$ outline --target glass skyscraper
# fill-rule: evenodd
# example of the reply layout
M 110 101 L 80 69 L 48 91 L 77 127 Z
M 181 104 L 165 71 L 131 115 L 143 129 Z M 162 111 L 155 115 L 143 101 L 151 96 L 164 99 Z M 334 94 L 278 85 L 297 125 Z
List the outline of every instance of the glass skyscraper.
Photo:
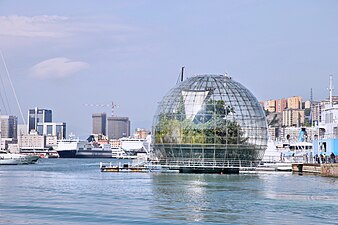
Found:
M 32 129 L 37 130 L 38 128 L 38 123 L 51 122 L 52 122 L 52 110 L 47 109 L 43 109 L 35 108 L 33 109 L 29 109 L 28 114 L 28 134 Z

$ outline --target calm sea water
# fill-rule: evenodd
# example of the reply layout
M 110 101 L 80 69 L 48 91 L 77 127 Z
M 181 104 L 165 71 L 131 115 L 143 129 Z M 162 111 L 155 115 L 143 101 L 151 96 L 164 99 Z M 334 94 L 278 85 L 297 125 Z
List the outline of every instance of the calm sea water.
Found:
M 315 176 L 302 176 L 283 173 L 268 174 L 224 175 L 181 174 L 137 173 L 100 173 L 99 166 L 100 159 L 41 159 L 36 165 L 0 166 L 0 224 L 338 224 L 338 179 Z

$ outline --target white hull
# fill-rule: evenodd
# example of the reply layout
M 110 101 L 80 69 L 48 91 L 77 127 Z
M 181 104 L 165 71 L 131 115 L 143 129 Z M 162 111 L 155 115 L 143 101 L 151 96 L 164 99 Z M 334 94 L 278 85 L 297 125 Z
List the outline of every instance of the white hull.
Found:
M 27 155 L 17 154 L 5 153 L 1 153 L 0 156 L 0 165 L 17 165 L 28 164 L 32 164 L 36 162 L 39 158 L 38 156 Z

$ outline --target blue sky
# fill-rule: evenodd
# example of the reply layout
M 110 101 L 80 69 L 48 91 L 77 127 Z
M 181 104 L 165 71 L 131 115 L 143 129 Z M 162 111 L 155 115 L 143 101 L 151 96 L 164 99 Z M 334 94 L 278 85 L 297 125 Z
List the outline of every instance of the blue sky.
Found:
M 0 2 L 0 48 L 3 53 L 25 117 L 29 107 L 52 108 L 54 120 L 67 122 L 67 130 L 81 136 L 85 136 L 91 132 L 91 113 L 104 111 L 110 113 L 110 107 L 89 107 L 84 104 L 108 104 L 112 101 L 119 106 L 115 111 L 116 116 L 130 116 L 133 129 L 137 127 L 149 129 L 158 103 L 170 88 L 175 85 L 181 66 L 186 66 L 186 76 L 197 74 L 220 74 L 227 73 L 245 86 L 259 99 L 269 99 L 300 95 L 308 100 L 312 87 L 315 100 L 321 100 L 328 95 L 327 88 L 330 74 L 334 75 L 334 84 L 338 83 L 338 1 L 215 1 L 141 1 L 84 1 L 43 1 L 38 0 L 26 1 L 6 0 Z M 11 107 L 11 114 L 20 115 L 9 87 L 5 84 Z M 6 76 L 4 66 L 0 64 L 0 76 Z M 6 113 L 2 106 L 1 113 Z

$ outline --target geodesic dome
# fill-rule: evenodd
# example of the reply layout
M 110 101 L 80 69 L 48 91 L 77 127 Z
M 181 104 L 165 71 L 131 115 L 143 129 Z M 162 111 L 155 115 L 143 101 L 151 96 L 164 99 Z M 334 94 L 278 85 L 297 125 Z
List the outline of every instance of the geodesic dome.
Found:
M 185 80 L 178 84 L 165 95 L 159 105 L 153 121 L 153 144 L 154 154 L 162 164 L 193 165 L 211 165 L 228 167 L 256 166 L 263 157 L 267 144 L 267 126 L 265 114 L 257 100 L 251 92 L 242 85 L 232 79 L 228 76 L 220 75 L 198 75 Z

